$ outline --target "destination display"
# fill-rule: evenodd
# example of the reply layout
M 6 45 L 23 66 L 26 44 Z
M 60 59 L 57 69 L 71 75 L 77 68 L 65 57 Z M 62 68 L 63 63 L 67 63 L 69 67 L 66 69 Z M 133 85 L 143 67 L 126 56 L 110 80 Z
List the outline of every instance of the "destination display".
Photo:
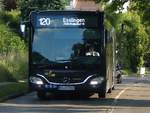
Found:
M 83 15 L 36 15 L 36 17 L 34 19 L 33 23 L 34 27 L 42 28 L 47 27 L 98 27 L 98 16 L 95 15 L 90 17 L 91 16 Z

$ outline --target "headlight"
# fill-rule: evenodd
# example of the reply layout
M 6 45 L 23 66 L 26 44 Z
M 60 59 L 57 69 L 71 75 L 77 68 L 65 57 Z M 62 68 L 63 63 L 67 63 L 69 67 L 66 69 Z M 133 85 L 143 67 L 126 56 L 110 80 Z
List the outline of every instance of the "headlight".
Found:
M 102 83 L 104 79 L 103 77 L 97 77 L 95 78 L 90 81 L 90 85 L 97 85 Z
M 30 82 L 35 84 L 42 85 L 43 83 L 43 81 L 38 77 L 30 77 Z

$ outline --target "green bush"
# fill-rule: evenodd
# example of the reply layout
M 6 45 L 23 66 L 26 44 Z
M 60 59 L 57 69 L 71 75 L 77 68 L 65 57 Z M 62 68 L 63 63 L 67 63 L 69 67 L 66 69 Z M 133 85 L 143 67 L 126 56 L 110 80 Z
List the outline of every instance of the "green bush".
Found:
M 19 33 L 19 28 L 20 16 L 20 12 L 16 10 L 13 10 L 9 12 L 0 12 L 0 23 L 2 23 L 6 25 L 12 29 L 10 30 L 13 30 L 14 31 L 15 29 L 15 32 Z
M 0 65 L 0 82 L 5 82 L 6 81 L 11 82 L 15 82 L 16 81 L 15 78 L 13 78 L 12 74 L 7 70 L 9 69 L 7 69 L 2 65 Z
M 6 12 L 2 13 L 1 11 L 0 18 L 0 63 L 3 67 L 0 72 L 2 71 L 4 73 L 2 74 L 0 79 L 4 81 L 8 77 L 12 78 L 16 80 L 22 79 L 26 79 L 27 77 L 28 67 L 27 50 L 26 43 L 21 38 L 18 34 L 19 33 L 14 32 L 14 28 L 15 29 L 19 31 L 16 26 L 19 21 L 18 22 L 19 17 L 18 12 Z M 2 76 L 6 76 L 6 77 L 5 79 Z
M 121 70 L 122 74 L 124 75 L 128 75 L 128 70 Z
M 22 0 L 18 1 L 19 6 L 18 4 L 18 6 L 21 12 L 21 15 L 22 19 L 27 20 L 29 19 L 29 15 L 31 11 L 38 10 L 63 10 L 66 4 L 66 0 Z
M 0 102 L 6 100 L 4 99 L 8 98 L 8 96 L 17 95 L 15 94 L 20 94 L 28 92 L 28 85 L 25 81 L 25 83 L 11 83 L 6 85 L 0 86 L 1 91 L 0 92 Z
M 14 79 L 17 80 L 23 79 L 27 79 L 28 71 L 28 64 L 27 55 L 26 53 L 18 54 L 14 53 L 10 53 L 10 55 L 9 55 L 2 60 L 4 62 L 0 62 L 9 72 Z
M 134 74 L 131 70 L 127 69 L 123 69 L 122 71 L 121 69 L 121 73 L 124 75 L 133 75 Z
M 16 9 L 17 7 L 17 0 L 3 0 L 4 8 L 5 10 L 10 11 L 13 9 Z

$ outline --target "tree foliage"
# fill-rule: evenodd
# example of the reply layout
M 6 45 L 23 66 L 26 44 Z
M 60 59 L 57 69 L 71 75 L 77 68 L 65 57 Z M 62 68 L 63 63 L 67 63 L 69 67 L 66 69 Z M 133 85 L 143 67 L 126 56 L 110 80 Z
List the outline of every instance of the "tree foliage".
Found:
M 4 9 L 3 0 L 0 0 L 0 11 L 2 11 Z
M 110 0 L 95 0 L 96 2 L 102 4 L 107 5 L 108 3 L 110 7 L 109 8 L 110 11 L 115 11 L 119 10 L 120 11 L 124 9 L 123 6 L 127 1 L 128 3 L 128 0 L 111 0 L 111 2 L 110 4 Z
M 21 39 L 16 31 L 17 27 L 16 27 L 19 20 L 18 21 L 19 16 L 18 13 L 12 12 L 8 12 L 2 11 L 4 12 L 0 12 L 0 67 L 2 72 L 1 76 L 5 76 L 7 77 L 12 76 L 9 78 L 19 79 L 23 79 L 27 77 L 27 70 L 28 66 L 27 61 L 27 50 L 25 42 Z M 1 80 L 4 77 L 0 77 Z
M 19 5 L 21 11 L 21 15 L 23 19 L 27 19 L 31 11 L 36 10 L 60 10 L 64 9 L 65 3 L 66 5 L 66 0 L 20 0 Z
M 105 9 L 104 10 L 106 14 L 106 25 L 110 27 L 114 27 L 116 29 L 117 41 L 117 47 L 119 51 L 118 55 L 119 57 L 118 59 L 120 63 L 124 64 L 124 67 L 130 69 L 135 72 L 137 71 L 138 67 L 139 67 L 143 66 L 144 62 L 144 58 L 148 63 L 148 59 L 147 61 L 146 58 L 150 58 L 148 55 L 150 52 L 148 52 L 150 49 L 149 50 L 150 44 L 150 38 L 149 33 L 150 35 L 149 27 L 150 29 L 149 22 L 149 17 L 150 17 L 148 12 L 150 9 L 149 4 L 150 6 L 150 1 L 146 0 L 145 1 L 145 3 L 143 3 L 143 0 L 130 0 L 129 10 L 125 13 L 122 13 L 123 5 L 125 3 L 129 1 L 129 0 L 112 0 L 111 4 L 109 1 L 110 0 L 95 0 L 98 2 L 105 5 Z M 120 13 L 115 13 L 118 12 Z
M 6 11 L 10 11 L 16 9 L 17 7 L 17 1 L 15 0 L 3 0 L 3 2 L 2 2 L 4 6 L 4 8 Z
M 140 15 L 141 19 L 141 24 L 142 22 L 144 29 L 145 27 L 145 30 L 148 35 L 148 41 L 149 39 L 148 44 L 148 45 L 145 50 L 144 53 L 145 53 L 144 56 L 145 66 L 150 67 L 150 59 L 149 61 L 150 57 L 150 34 L 149 36 L 150 32 L 150 20 L 149 22 L 150 18 L 150 12 L 149 14 L 150 10 L 150 1 L 148 0 L 133 0 L 130 7 L 130 11 L 135 12 L 133 11 L 138 11 L 136 12 Z
M 148 0 L 132 0 L 131 6 L 130 9 L 131 10 L 135 11 L 135 9 L 142 18 L 142 22 L 146 23 L 144 24 L 149 24 L 150 26 L 150 20 L 149 22 L 150 16 L 150 12 L 149 14 L 150 10 L 150 1 Z
M 126 13 L 124 16 L 125 19 L 124 19 L 123 23 L 125 27 L 124 29 L 124 33 L 120 35 L 120 37 L 125 39 L 120 40 L 124 42 L 120 42 L 123 46 L 120 50 L 122 49 L 122 51 L 120 54 L 122 55 L 121 57 L 123 58 L 124 56 L 124 61 L 129 63 L 127 63 L 127 64 L 130 69 L 135 72 L 137 71 L 138 67 L 140 67 L 144 64 L 143 57 L 145 53 L 146 48 L 148 45 L 148 35 L 145 30 L 144 26 L 141 24 L 141 20 L 139 15 L 137 13 L 129 12 L 131 13 Z M 122 52 L 125 51 L 127 52 Z M 119 46 L 121 46 L 120 44 Z M 126 59 L 127 58 L 129 59 Z

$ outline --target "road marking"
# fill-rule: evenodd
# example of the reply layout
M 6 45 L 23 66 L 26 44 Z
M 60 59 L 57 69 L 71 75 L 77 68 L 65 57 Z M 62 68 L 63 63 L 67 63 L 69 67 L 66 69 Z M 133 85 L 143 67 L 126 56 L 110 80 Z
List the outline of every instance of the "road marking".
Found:
M 82 105 L 68 104 L 61 104 L 63 105 L 57 104 L 52 104 L 54 105 L 46 104 L 41 104 L 43 105 L 39 104 L 21 104 L 7 103 L 0 103 L 0 106 L 9 107 L 30 107 L 28 108 L 36 107 L 34 108 L 38 107 L 36 108 L 42 107 L 57 108 L 64 108 L 73 109 L 77 108 L 82 109 L 86 109 L 88 106 L 88 109 L 97 109 L 97 106 L 86 105 Z M 108 109 L 108 107 L 102 106 L 101 109 L 106 109 L 104 110 Z
M 79 112 L 83 111 L 87 111 L 90 112 L 94 110 L 97 111 L 106 111 L 108 109 L 104 109 L 98 108 L 100 109 L 96 108 L 95 109 L 87 108 L 81 108 L 75 109 L 71 108 L 73 109 L 68 109 L 66 110 L 73 111 L 81 111 Z
M 114 101 L 116 102 L 119 98 L 129 87 L 127 87 L 124 89 L 116 96 Z
M 115 98 L 111 106 L 113 106 L 110 111 L 110 113 L 114 113 L 113 112 L 115 108 L 115 106 L 119 98 L 129 87 L 127 87 L 123 89 Z

